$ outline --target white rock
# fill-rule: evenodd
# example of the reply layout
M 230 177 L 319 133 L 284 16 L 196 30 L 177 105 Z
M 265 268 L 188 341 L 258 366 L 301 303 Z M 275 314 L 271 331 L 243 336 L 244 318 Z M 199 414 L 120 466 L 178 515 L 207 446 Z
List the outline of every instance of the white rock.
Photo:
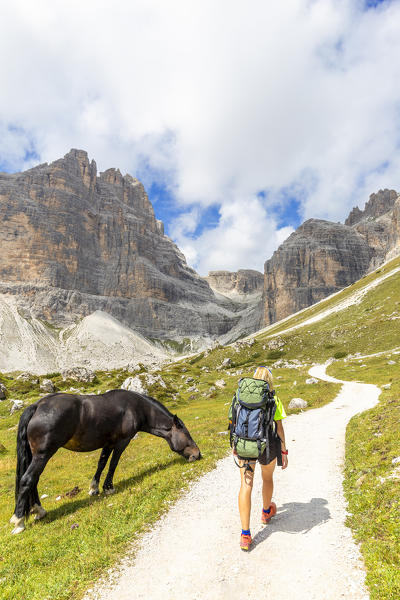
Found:
M 305 384 L 316 384 L 320 382 L 316 379 L 317 378 L 312 377 L 307 379 L 306 380 Z
M 6 396 L 6 388 L 4 384 L 0 383 L 0 401 L 3 400 L 5 400 Z
M 166 384 L 162 378 L 159 374 L 155 374 L 147 373 L 144 376 L 145 382 L 147 386 L 151 386 L 155 384 L 159 384 L 161 387 L 166 388 Z
M 31 381 L 34 377 L 33 375 L 27 372 L 23 372 L 16 378 L 17 380 L 26 381 Z M 37 378 L 35 381 L 37 382 Z M 33 381 L 32 382 L 33 384 Z
M 61 373 L 63 380 L 72 379 L 77 381 L 86 382 L 92 382 L 95 377 L 95 373 L 84 367 L 73 367 L 68 369 L 63 370 Z
M 122 383 L 121 388 L 125 390 L 134 392 L 144 394 L 146 393 L 146 389 L 145 389 L 139 376 L 134 376 L 136 377 L 129 377 Z
M 195 393 L 199 392 L 198 388 L 194 385 L 192 386 L 186 390 L 188 391 L 186 392 L 197 392 Z
M 24 402 L 21 400 L 10 400 L 11 404 L 12 404 L 11 407 L 10 414 L 12 414 L 19 410 L 21 410 L 24 406 Z
M 277 337 L 272 339 L 268 342 L 268 348 L 271 350 L 279 350 L 283 347 L 285 346 L 285 342 L 281 337 Z
M 41 391 L 49 393 L 53 393 L 55 391 L 55 387 L 53 383 L 50 379 L 44 379 L 40 382 L 40 386 L 39 387 Z
M 387 364 L 390 365 L 394 365 L 397 363 L 395 362 L 396 361 L 391 360 L 387 361 Z
M 291 409 L 303 409 L 307 407 L 308 406 L 308 402 L 300 398 L 293 398 L 290 402 L 288 408 Z
M 47 498 L 48 496 L 48 494 L 42 494 L 40 498 L 43 499 Z
M 215 381 L 215 386 L 219 388 L 224 388 L 226 385 L 226 383 L 224 379 L 220 379 L 220 380 Z
M 392 464 L 400 464 L 400 456 L 397 457 L 393 459 L 392 460 Z
M 232 363 L 232 362 L 231 358 L 228 357 L 224 359 L 222 363 L 222 367 L 229 367 Z
M 188 377 L 185 379 L 185 383 L 190 383 L 194 381 L 194 378 L 192 377 Z
M 389 383 L 384 385 L 381 387 L 385 390 L 389 390 L 391 387 L 391 383 Z

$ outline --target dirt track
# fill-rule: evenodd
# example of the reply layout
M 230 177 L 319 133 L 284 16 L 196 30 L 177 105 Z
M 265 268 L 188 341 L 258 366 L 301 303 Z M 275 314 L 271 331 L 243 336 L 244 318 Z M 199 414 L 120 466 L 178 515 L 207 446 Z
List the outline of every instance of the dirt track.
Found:
M 251 552 L 245 553 L 239 549 L 240 527 L 237 506 L 239 474 L 230 456 L 220 461 L 216 469 L 199 480 L 144 539 L 135 557 L 126 556 L 122 563 L 122 570 L 114 571 L 109 580 L 97 587 L 84 598 L 107 600 L 177 600 L 181 598 L 192 600 L 222 600 L 231 598 L 297 600 L 363 600 L 369 597 L 364 585 L 364 571 L 357 546 L 353 542 L 350 530 L 345 525 L 345 504 L 341 485 L 345 429 L 351 416 L 374 405 L 377 401 L 380 391 L 376 386 L 345 382 L 337 398 L 325 407 L 290 417 L 285 420 L 286 439 L 289 450 L 289 466 L 286 471 L 276 470 L 274 499 L 279 512 L 270 525 L 264 527 L 259 523 L 261 507 L 260 472 L 256 470 L 251 529 L 254 540 Z M 314 367 L 309 373 L 316 377 L 333 380 L 324 375 L 325 367 Z

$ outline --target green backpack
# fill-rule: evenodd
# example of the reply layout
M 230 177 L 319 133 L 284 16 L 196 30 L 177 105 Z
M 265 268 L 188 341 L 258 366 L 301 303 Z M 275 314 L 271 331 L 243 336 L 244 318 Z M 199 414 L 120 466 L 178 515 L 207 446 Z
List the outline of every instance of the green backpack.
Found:
M 269 388 L 269 384 L 263 380 L 247 377 L 240 379 L 237 390 L 233 398 L 229 411 L 230 444 L 236 451 L 239 458 L 256 460 L 266 450 L 267 461 L 269 457 L 269 438 L 278 439 L 274 425 L 274 418 L 276 407 L 275 392 Z

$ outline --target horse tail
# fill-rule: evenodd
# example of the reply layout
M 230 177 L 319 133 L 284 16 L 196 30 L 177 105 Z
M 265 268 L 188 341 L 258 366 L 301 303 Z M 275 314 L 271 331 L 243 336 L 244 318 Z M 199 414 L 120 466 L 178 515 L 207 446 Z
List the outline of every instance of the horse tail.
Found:
M 28 441 L 27 430 L 28 424 L 35 413 L 38 405 L 35 403 L 25 409 L 20 418 L 18 427 L 17 440 L 17 461 L 15 487 L 15 501 L 17 502 L 20 490 L 21 479 L 27 470 L 32 460 L 32 452 Z M 25 504 L 24 511 L 25 516 L 28 516 L 31 508 L 35 503 L 39 503 L 38 492 L 36 486 L 31 492 L 30 492 Z

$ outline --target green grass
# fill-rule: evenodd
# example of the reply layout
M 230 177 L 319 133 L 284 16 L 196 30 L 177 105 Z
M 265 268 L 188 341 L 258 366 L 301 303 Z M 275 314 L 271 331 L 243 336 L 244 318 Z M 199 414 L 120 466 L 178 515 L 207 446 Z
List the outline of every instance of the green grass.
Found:
M 122 456 L 115 478 L 116 495 L 108 497 L 89 498 L 86 491 L 96 468 L 98 453 L 80 454 L 61 450 L 51 459 L 39 482 L 39 494 L 49 494 L 43 502 L 48 514 L 44 521 L 31 525 L 19 536 L 10 536 L 11 527 L 7 522 L 13 511 L 16 429 L 19 413 L 9 416 L 10 401 L 0 402 L 0 581 L 2 599 L 35 600 L 79 600 L 87 588 L 116 561 L 123 551 L 169 507 L 194 480 L 213 467 L 229 450 L 227 436 L 219 434 L 226 429 L 228 408 L 239 377 L 249 375 L 258 364 L 272 365 L 278 394 L 286 408 L 292 396 L 307 399 L 310 408 L 321 406 L 336 396 L 339 385 L 320 382 L 312 386 L 305 383 L 310 364 L 337 357 L 330 370 L 344 379 L 372 379 L 380 383 L 388 383 L 392 377 L 392 388 L 382 394 L 379 407 L 353 419 L 348 429 L 346 459 L 346 492 L 350 505 L 349 523 L 362 545 L 368 571 L 367 579 L 373 600 L 400 598 L 398 576 L 399 564 L 398 497 L 395 480 L 387 479 L 381 483 L 379 478 L 390 474 L 392 457 L 400 455 L 398 428 L 399 385 L 397 368 L 389 368 L 383 357 L 359 362 L 338 359 L 359 352 L 365 354 L 387 350 L 399 345 L 399 321 L 392 318 L 400 313 L 399 274 L 389 278 L 367 294 L 360 303 L 291 332 L 280 333 L 327 309 L 391 269 L 400 265 L 399 258 L 339 294 L 257 335 L 254 342 L 216 348 L 170 365 L 160 372 L 167 386 L 154 385 L 149 391 L 183 419 L 200 447 L 204 460 L 190 464 L 171 452 L 163 440 L 141 433 Z M 79 389 L 85 394 L 119 387 L 128 374 L 122 370 L 97 373 L 95 382 L 85 384 L 63 380 L 58 373 L 48 374 L 58 390 Z M 40 396 L 39 385 L 18 381 L 16 375 L 0 376 L 0 381 L 6 384 L 9 398 L 22 399 L 28 405 Z M 286 343 L 279 351 L 268 349 L 268 340 L 279 333 Z M 273 367 L 276 361 L 294 361 L 301 361 L 299 368 Z M 76 485 L 82 490 L 74 499 L 64 495 Z M 219 366 L 227 356 L 231 359 L 231 367 L 221 370 Z M 226 387 L 212 390 L 217 379 L 225 379 Z M 366 477 L 359 489 L 354 484 L 365 473 Z
M 237 367 L 221 371 L 215 369 L 219 361 L 221 347 L 209 355 L 172 364 L 161 373 L 167 387 L 153 386 L 149 391 L 183 419 L 200 448 L 204 458 L 196 463 L 188 463 L 170 451 L 168 445 L 157 437 L 141 433 L 130 445 L 122 457 L 114 479 L 116 493 L 112 496 L 88 497 L 87 490 L 96 468 L 99 453 L 75 453 L 62 449 L 50 460 L 39 482 L 39 494 L 49 495 L 42 503 L 48 514 L 42 522 L 29 524 L 23 534 L 11 537 L 8 521 L 14 509 L 13 499 L 16 457 L 15 452 L 16 427 L 20 413 L 9 416 L 9 401 L 0 403 L 0 437 L 5 449 L 0 454 L 0 582 L 2 586 L 1 600 L 45 600 L 79 599 L 90 585 L 114 563 L 132 541 L 160 517 L 193 481 L 214 467 L 217 460 L 229 452 L 228 436 L 220 433 L 226 430 L 228 409 L 239 377 L 236 373 Z M 332 384 L 305 385 L 307 366 L 297 369 L 275 369 L 275 374 L 278 394 L 286 407 L 291 397 L 301 395 L 308 400 L 310 407 L 317 407 L 336 396 L 338 385 Z M 62 380 L 59 374 L 49 374 L 59 390 L 75 387 L 89 393 L 119 387 L 128 374 L 121 371 L 99 372 L 95 382 L 87 384 Z M 33 385 L 10 377 L 0 376 L 0 381 L 6 384 L 9 398 L 22 398 L 27 405 L 39 397 L 39 384 Z M 249 359 L 253 354 L 251 347 L 236 355 L 237 361 L 247 365 L 242 375 L 249 375 L 256 364 Z M 226 388 L 209 391 L 217 379 L 225 379 Z M 77 485 L 82 490 L 75 498 L 68 498 L 65 494 Z M 195 384 L 199 392 L 187 392 L 188 388 Z M 185 383 L 186 377 L 193 377 L 193 382 Z M 208 363 L 209 372 L 201 369 Z
M 393 458 L 400 457 L 400 355 L 388 355 L 367 359 L 336 363 L 329 367 L 328 373 L 346 380 L 356 380 L 381 386 L 391 383 L 390 389 L 382 391 L 379 403 L 375 408 L 354 417 L 348 425 L 346 443 L 345 492 L 351 514 L 348 519 L 348 524 L 353 530 L 357 541 L 361 543 L 361 549 L 367 569 L 367 583 L 370 589 L 372 600 L 394 600 L 400 597 L 400 479 L 391 479 L 395 467 L 392 463 Z M 388 360 L 395 360 L 396 365 L 388 365 Z

